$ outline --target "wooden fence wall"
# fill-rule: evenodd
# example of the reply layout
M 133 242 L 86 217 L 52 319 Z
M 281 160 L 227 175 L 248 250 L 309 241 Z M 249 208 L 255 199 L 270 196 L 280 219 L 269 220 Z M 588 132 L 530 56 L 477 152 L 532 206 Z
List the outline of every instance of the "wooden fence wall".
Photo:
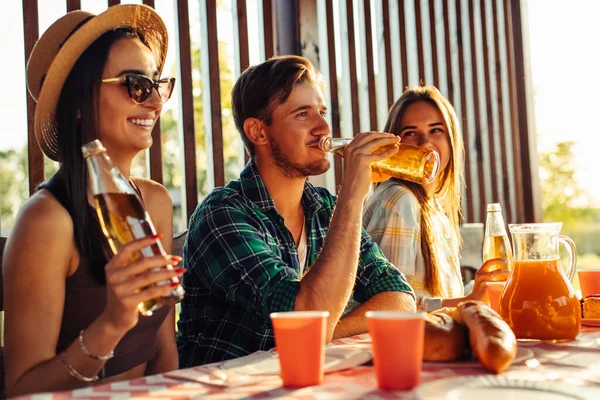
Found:
M 198 160 L 196 148 L 192 80 L 190 9 L 193 1 L 200 10 L 200 39 L 203 47 L 202 64 L 204 123 L 206 130 L 208 184 L 212 187 L 225 184 L 225 175 L 223 118 L 232 118 L 222 112 L 217 25 L 217 6 L 231 7 L 235 38 L 235 70 L 237 75 L 250 64 L 250 46 L 260 41 L 261 60 L 277 54 L 303 54 L 317 65 L 329 83 L 328 95 L 330 123 L 334 136 L 351 137 L 355 132 L 383 129 L 388 107 L 400 96 L 404 88 L 422 83 L 436 85 L 454 104 L 461 118 L 466 150 L 466 180 L 464 214 L 466 222 L 484 222 L 486 203 L 498 202 L 502 204 L 507 222 L 541 221 L 541 206 L 528 60 L 525 0 L 205 0 L 144 0 L 139 2 L 151 6 L 172 7 L 176 22 L 176 31 L 171 33 L 171 42 L 178 50 L 179 115 L 182 137 L 183 198 L 184 216 L 189 218 L 198 202 Z M 33 135 L 33 115 L 36 105 L 28 95 L 29 183 L 32 191 L 44 178 L 43 158 Z M 26 59 L 39 35 L 38 0 L 22 0 Z M 148 155 L 150 177 L 162 183 L 163 177 L 160 123 L 153 132 L 155 142 Z M 334 191 L 342 172 L 340 160 L 334 160 L 332 171 L 314 180 Z M 66 0 L 67 11 L 82 8 L 81 0 Z M 108 0 L 106 6 L 118 5 L 119 0 Z M 259 26 L 257 32 L 250 32 L 249 25 Z M 257 15 L 256 20 L 250 20 L 250 15 Z

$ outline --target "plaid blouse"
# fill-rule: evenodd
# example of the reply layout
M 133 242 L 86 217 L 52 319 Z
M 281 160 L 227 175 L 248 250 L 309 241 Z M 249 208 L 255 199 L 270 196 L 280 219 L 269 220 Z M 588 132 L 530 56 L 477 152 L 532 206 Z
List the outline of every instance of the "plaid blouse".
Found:
M 182 302 L 177 337 L 181 368 L 243 356 L 253 352 L 274 347 L 274 339 L 269 314 L 273 312 L 293 310 L 302 275 L 295 243 L 265 186 L 254 164 L 251 160 L 236 181 L 230 181 L 226 187 L 214 189 L 197 208 L 190 221 L 186 243 L 183 250 L 184 264 L 188 270 L 182 278 L 186 294 Z M 387 260 L 363 229 L 357 275 L 352 298 L 361 304 L 379 292 L 396 291 L 414 294 L 404 277 Z M 307 235 L 307 248 L 306 269 L 315 262 L 324 244 L 336 200 L 325 188 L 316 188 L 307 182 L 304 187 L 302 202 L 305 212 Z
M 409 283 L 415 291 L 417 298 L 417 309 L 424 311 L 432 311 L 441 307 L 441 298 L 463 297 L 463 284 L 460 272 L 459 251 L 458 241 L 451 228 L 450 222 L 441 207 L 436 202 L 433 218 L 433 230 L 437 236 L 438 245 L 434 250 L 439 262 L 442 284 L 442 292 L 441 297 L 433 297 L 426 288 L 425 273 L 425 266 L 421 249 L 421 210 L 417 199 L 411 191 L 396 180 L 390 179 L 379 185 L 368 198 L 363 213 L 363 226 L 371 236 L 373 241 L 378 244 L 385 255 L 406 277 Z

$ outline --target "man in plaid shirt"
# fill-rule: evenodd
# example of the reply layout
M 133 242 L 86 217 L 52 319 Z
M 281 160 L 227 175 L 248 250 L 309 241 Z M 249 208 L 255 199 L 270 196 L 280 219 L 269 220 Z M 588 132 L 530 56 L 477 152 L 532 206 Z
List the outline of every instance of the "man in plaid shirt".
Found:
M 415 310 L 414 293 L 402 274 L 395 269 L 361 227 L 363 202 L 369 190 L 372 162 L 386 158 L 397 151 L 397 146 L 379 155 L 370 154 L 378 147 L 398 143 L 399 137 L 384 133 L 359 133 L 344 152 L 344 176 L 338 199 L 323 188 L 317 188 L 306 181 L 308 176 L 322 174 L 330 167 L 327 155 L 318 145 L 320 139 L 331 134 L 324 115 L 326 111 L 321 76 L 304 57 L 284 56 L 271 59 L 244 72 L 233 87 L 232 98 L 235 123 L 251 159 L 238 179 L 212 191 L 196 209 L 190 221 L 184 256 L 187 271 L 182 279 L 186 294 L 182 304 L 177 341 L 181 368 L 238 357 L 274 347 L 274 339 L 269 314 L 281 311 L 321 310 L 329 311 L 326 340 L 368 332 L 365 312 L 371 310 Z M 342 314 L 351 299 L 359 304 L 353 311 Z

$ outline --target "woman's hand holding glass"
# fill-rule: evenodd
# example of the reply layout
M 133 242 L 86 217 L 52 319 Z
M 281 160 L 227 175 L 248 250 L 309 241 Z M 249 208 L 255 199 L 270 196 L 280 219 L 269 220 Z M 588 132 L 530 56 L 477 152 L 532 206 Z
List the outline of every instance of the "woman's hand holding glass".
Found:
M 136 257 L 142 249 L 156 242 L 160 237 L 148 237 L 139 240 L 133 241 L 122 246 L 118 253 L 109 262 L 105 268 L 107 291 L 107 303 L 103 314 L 107 321 L 118 331 L 125 332 L 133 328 L 139 320 L 138 304 L 167 294 L 172 291 L 174 286 L 170 283 L 170 279 L 176 276 L 180 277 L 185 272 L 185 268 L 176 268 L 170 269 L 162 268 L 169 264 L 175 266 L 181 261 L 181 257 L 171 255 L 147 257 Z M 157 285 L 162 281 L 167 281 L 167 284 Z

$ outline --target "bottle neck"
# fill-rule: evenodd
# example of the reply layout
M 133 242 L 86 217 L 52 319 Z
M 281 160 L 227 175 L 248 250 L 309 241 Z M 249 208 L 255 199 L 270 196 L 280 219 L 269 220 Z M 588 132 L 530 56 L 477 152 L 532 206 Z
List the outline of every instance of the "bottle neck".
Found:
M 88 169 L 88 173 L 91 190 L 93 195 L 112 193 L 132 194 L 137 196 L 137 193 L 129 181 L 113 163 L 105 151 L 98 151 L 86 157 L 86 162 Z
M 323 150 L 329 152 L 336 152 L 336 150 L 340 150 L 346 147 L 354 139 L 350 138 L 332 138 L 334 137 L 324 137 L 320 139 L 319 143 L 319 147 Z
M 500 211 L 489 211 L 487 214 L 485 229 L 485 236 L 507 236 L 507 233 L 502 214 Z

